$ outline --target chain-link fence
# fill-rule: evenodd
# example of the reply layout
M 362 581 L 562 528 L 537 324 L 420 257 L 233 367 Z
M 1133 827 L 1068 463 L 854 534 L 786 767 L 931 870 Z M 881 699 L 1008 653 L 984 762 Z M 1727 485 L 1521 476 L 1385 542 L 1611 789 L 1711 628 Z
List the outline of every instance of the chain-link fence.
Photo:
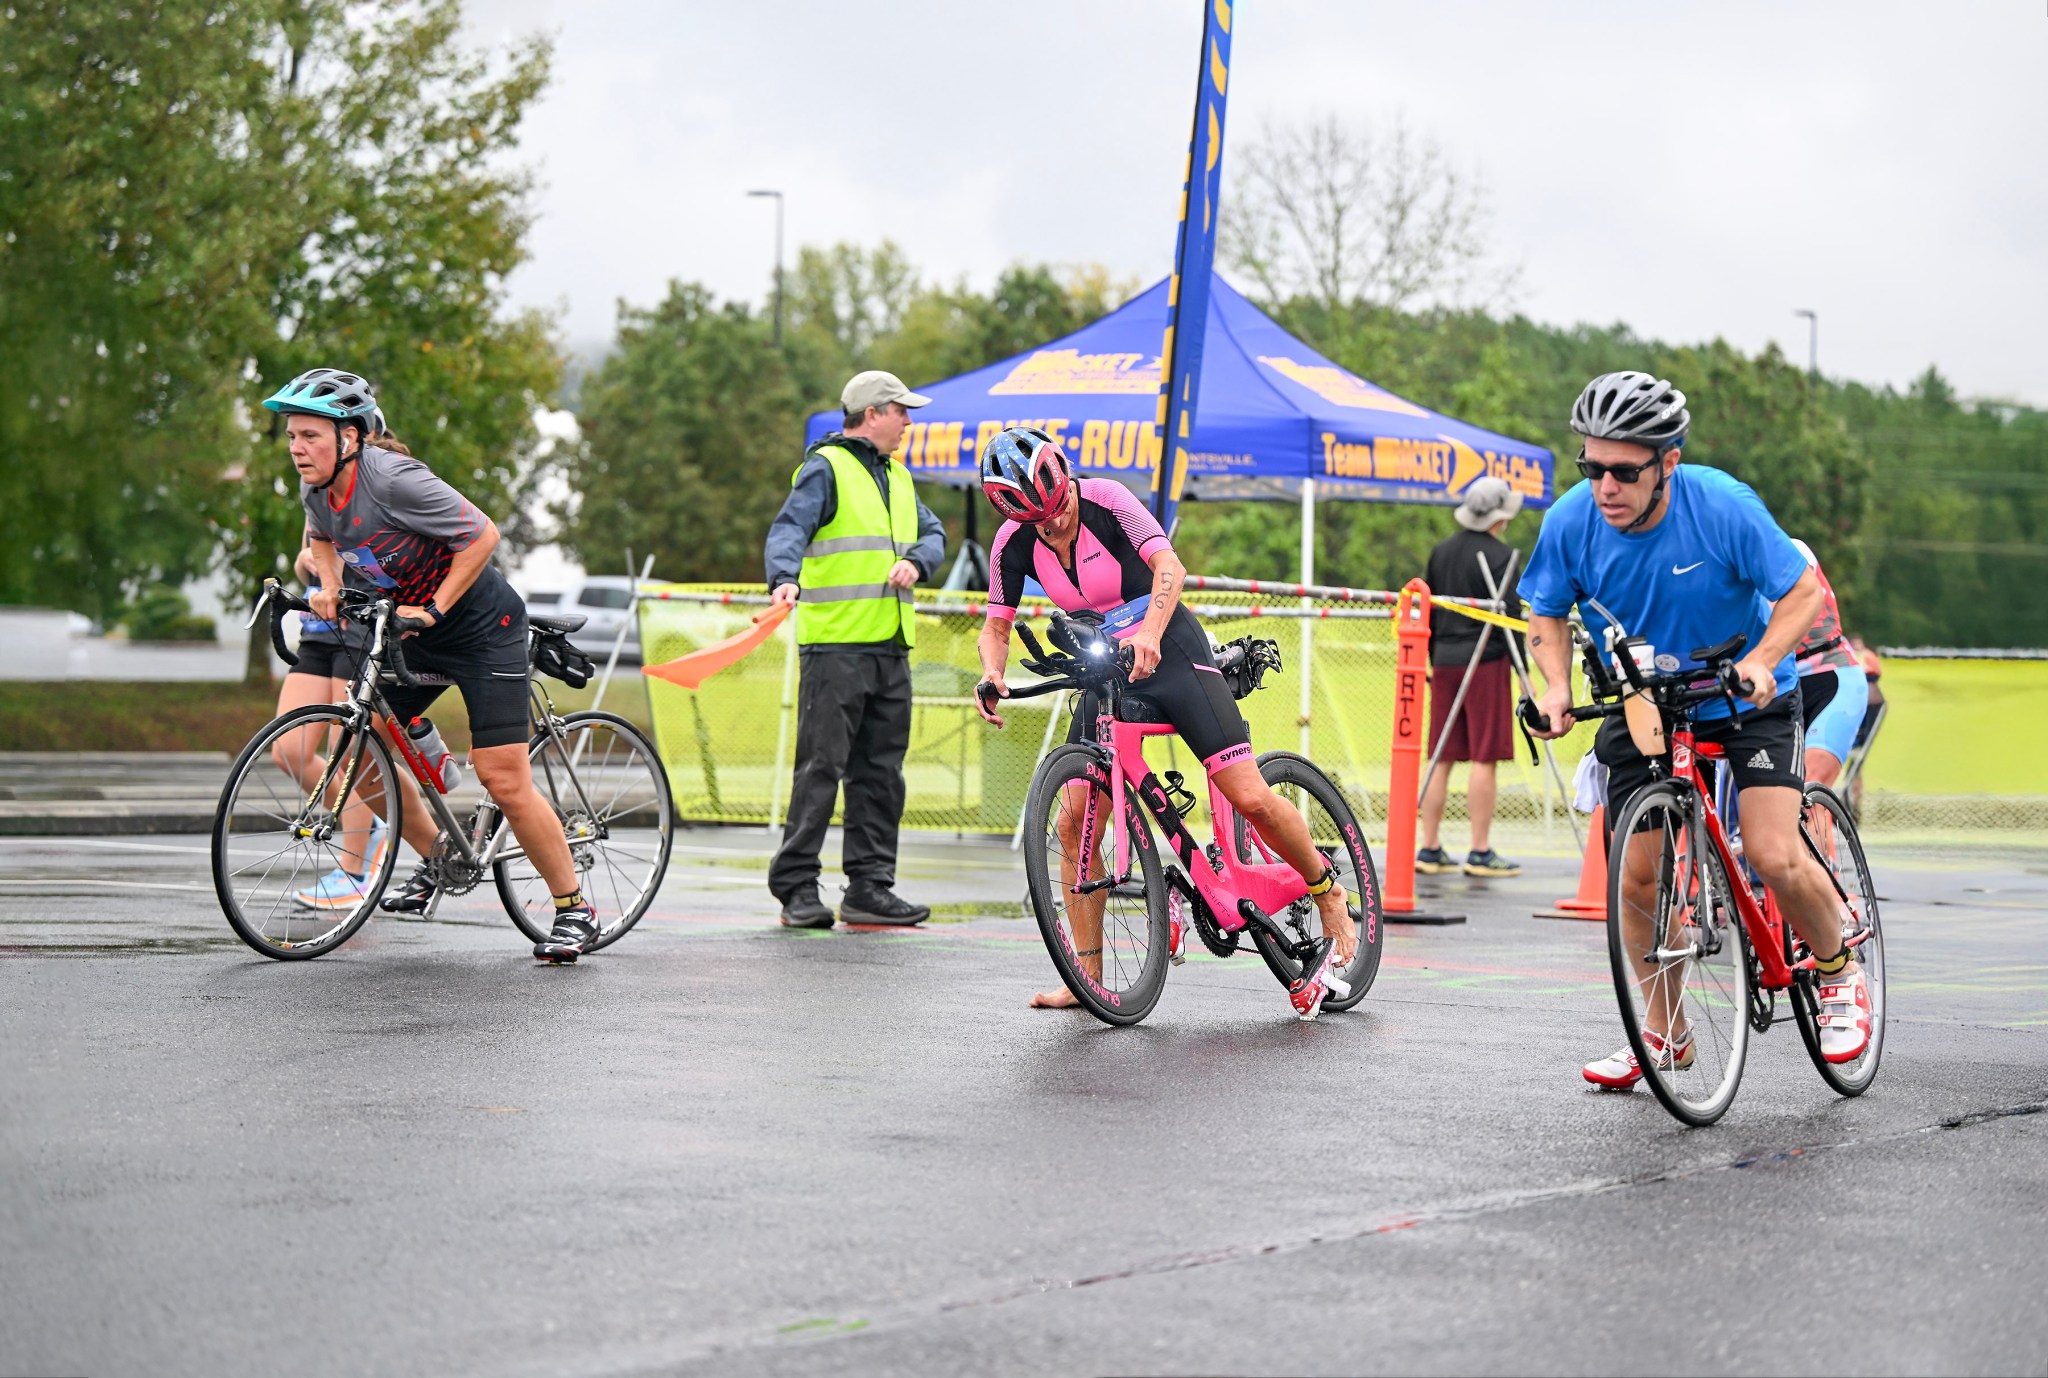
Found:
M 1251 634 L 1278 642 L 1286 668 L 1242 704 L 1257 750 L 1283 748 L 1306 753 L 1341 783 L 1372 832 L 1385 827 L 1393 708 L 1394 640 L 1387 610 L 1335 602 L 1284 600 L 1247 594 L 1204 592 L 1189 595 L 1188 603 L 1219 642 Z M 918 645 L 912 656 L 913 720 L 907 763 L 906 826 L 960 832 L 1011 833 L 1018 825 L 1032 771 L 1044 750 L 1064 739 L 1071 719 L 1070 695 L 1008 703 L 1000 732 L 980 721 L 971 695 L 980 673 L 975 644 L 983 623 L 982 605 L 968 595 L 919 592 Z M 796 665 L 787 624 L 762 650 L 691 691 L 653 679 L 647 683 L 657 742 L 669 770 L 685 820 L 767 824 L 782 817 L 794 750 Z M 704 598 L 758 596 L 758 587 L 679 586 L 641 603 L 641 645 L 648 664 L 660 663 L 744 630 L 760 608 L 755 602 L 724 604 Z M 1532 766 L 1526 751 L 1500 769 L 1499 824 L 1515 846 L 1561 852 L 1575 850 L 1568 800 L 1546 766 Z M 1183 771 L 1207 806 L 1199 766 L 1173 737 L 1147 743 L 1155 768 Z M 1566 787 L 1591 734 L 1579 733 L 1559 744 L 1558 770 Z M 1465 767 L 1454 771 L 1448 818 L 1462 820 Z M 1022 648 L 1013 643 L 1012 682 L 1029 681 L 1016 664 Z M 1311 662 L 1305 703 L 1301 668 Z

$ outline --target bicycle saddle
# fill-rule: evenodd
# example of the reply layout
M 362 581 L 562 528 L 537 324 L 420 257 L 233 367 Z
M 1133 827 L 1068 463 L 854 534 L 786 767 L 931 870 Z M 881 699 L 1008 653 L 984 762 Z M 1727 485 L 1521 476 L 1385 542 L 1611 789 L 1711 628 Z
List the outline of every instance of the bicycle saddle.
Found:
M 583 614 L 560 614 L 542 615 L 529 613 L 529 627 L 547 632 L 565 634 L 573 633 L 583 627 L 589 618 Z

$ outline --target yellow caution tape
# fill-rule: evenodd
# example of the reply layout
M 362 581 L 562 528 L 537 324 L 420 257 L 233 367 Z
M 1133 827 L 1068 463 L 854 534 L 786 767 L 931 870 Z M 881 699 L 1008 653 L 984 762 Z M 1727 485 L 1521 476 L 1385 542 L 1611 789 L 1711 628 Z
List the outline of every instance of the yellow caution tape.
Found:
M 1433 609 L 1450 612 L 1476 620 L 1520 632 L 1526 632 L 1529 628 L 1528 622 L 1498 613 L 1451 603 L 1433 601 L 1431 605 Z

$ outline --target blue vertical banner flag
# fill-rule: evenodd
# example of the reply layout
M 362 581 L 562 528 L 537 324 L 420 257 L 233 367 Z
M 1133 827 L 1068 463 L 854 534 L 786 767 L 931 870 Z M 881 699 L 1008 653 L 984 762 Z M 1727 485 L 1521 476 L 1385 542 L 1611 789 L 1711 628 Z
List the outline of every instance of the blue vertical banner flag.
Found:
M 1157 421 L 1161 441 L 1160 462 L 1153 475 L 1153 506 L 1163 528 L 1170 532 L 1187 477 L 1190 439 L 1194 421 L 1220 213 L 1220 190 L 1233 14 L 1230 0 L 1205 0 L 1201 62 L 1173 272 L 1169 284 Z

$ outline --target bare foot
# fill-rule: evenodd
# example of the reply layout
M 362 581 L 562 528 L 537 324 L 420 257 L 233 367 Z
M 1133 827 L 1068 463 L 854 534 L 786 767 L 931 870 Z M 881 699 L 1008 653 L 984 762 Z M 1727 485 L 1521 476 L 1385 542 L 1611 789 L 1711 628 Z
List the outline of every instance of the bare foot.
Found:
M 1323 935 L 1334 938 L 1337 967 L 1347 967 L 1355 956 L 1358 944 L 1356 925 L 1349 913 L 1347 892 L 1341 884 L 1333 884 L 1332 889 L 1316 899 Z
M 1033 1008 L 1075 1008 L 1081 1003 L 1064 985 L 1052 990 L 1033 993 L 1028 1005 Z

